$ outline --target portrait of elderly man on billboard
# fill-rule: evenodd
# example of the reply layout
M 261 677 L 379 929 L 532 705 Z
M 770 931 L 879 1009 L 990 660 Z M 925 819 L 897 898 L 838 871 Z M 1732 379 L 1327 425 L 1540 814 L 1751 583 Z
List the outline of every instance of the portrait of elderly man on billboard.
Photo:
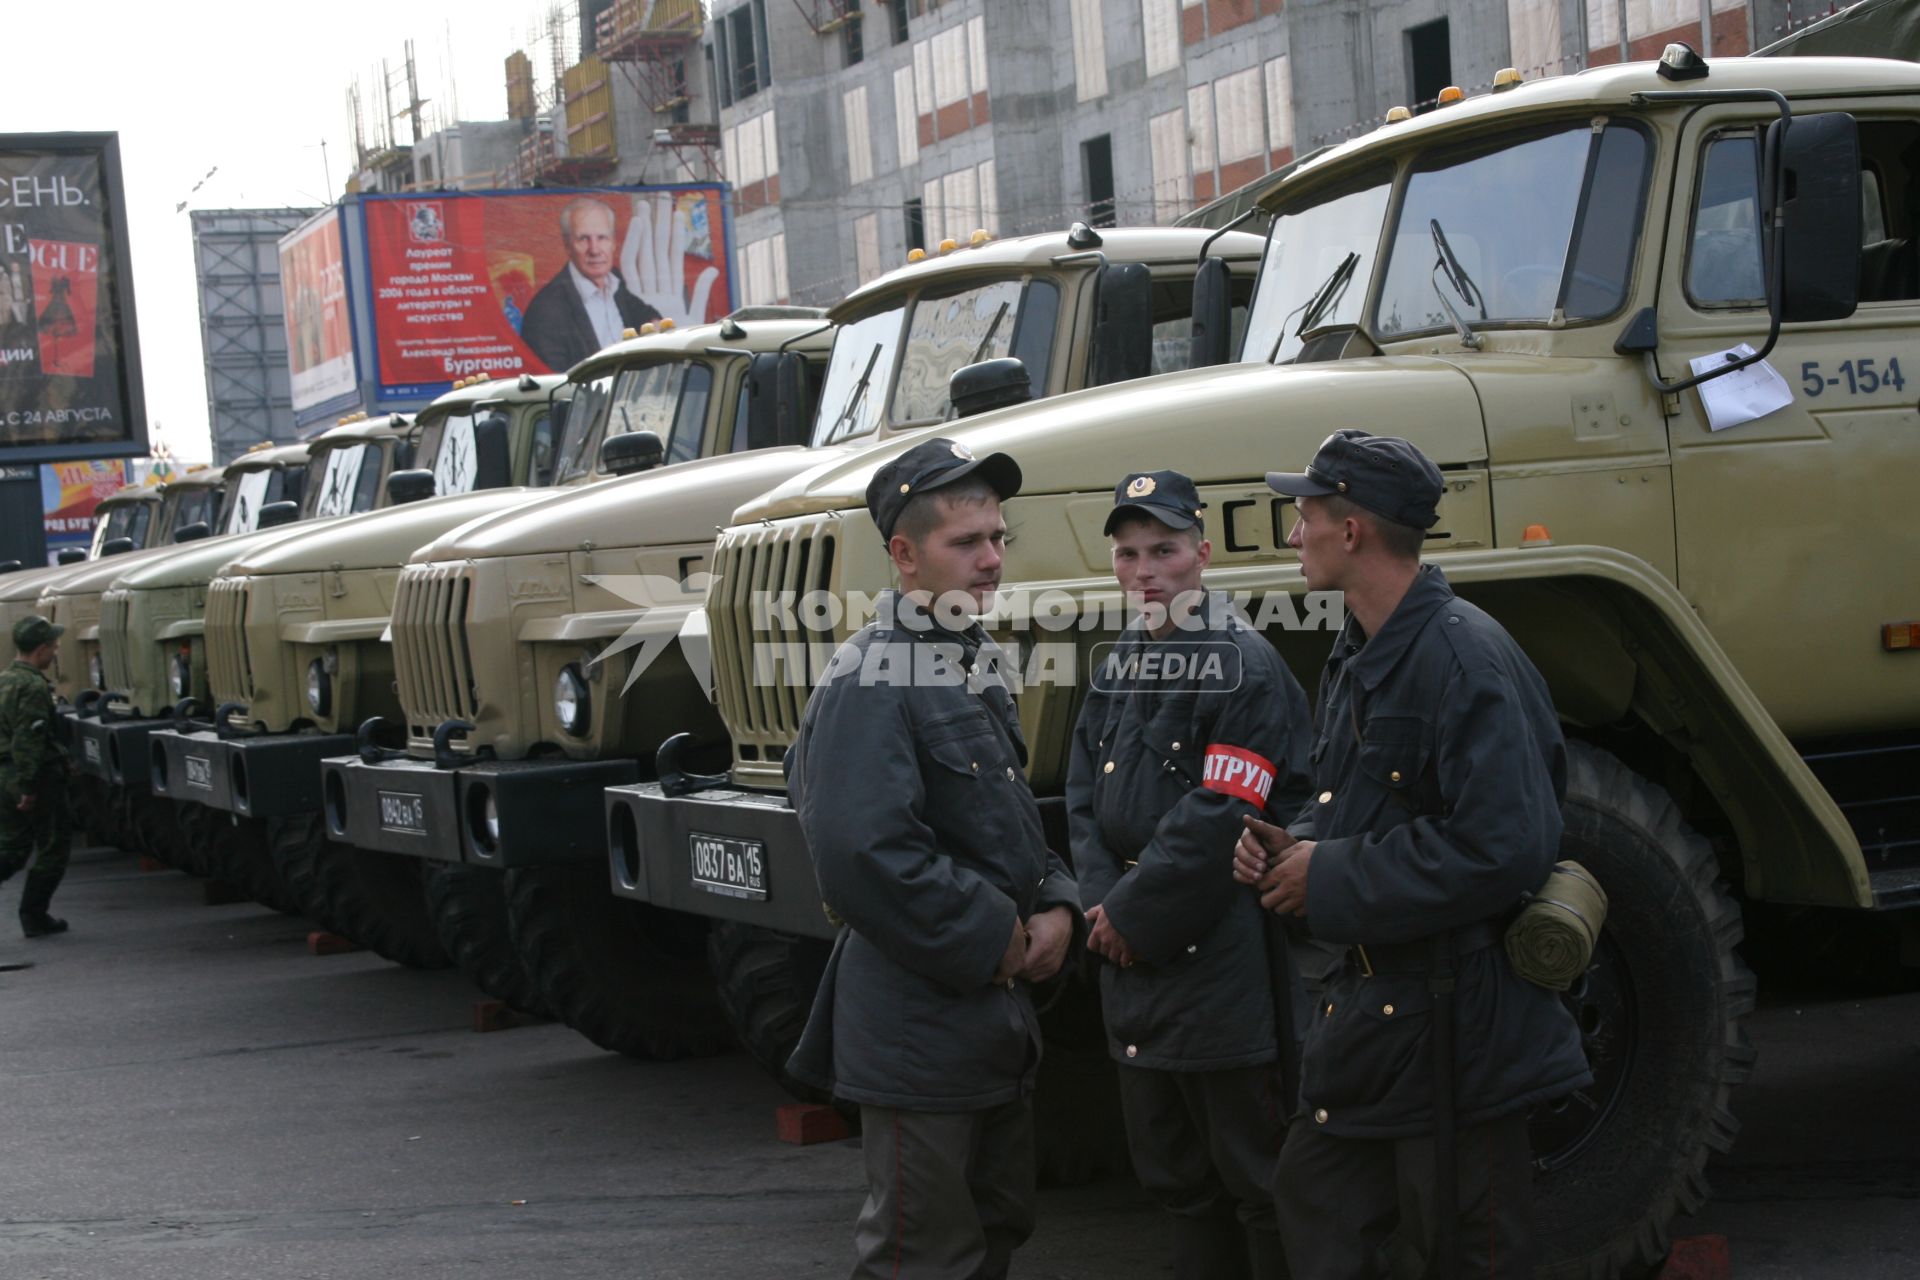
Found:
M 689 243 L 671 191 L 633 196 L 628 232 L 616 258 L 616 216 L 612 207 L 598 197 L 582 196 L 569 201 L 561 211 L 560 226 L 569 264 L 533 295 L 520 328 L 521 338 L 552 371 L 561 372 L 602 347 L 620 340 L 625 329 L 667 317 L 680 324 L 704 321 L 708 297 L 718 270 L 704 269 L 689 300 L 686 296 L 684 260 Z

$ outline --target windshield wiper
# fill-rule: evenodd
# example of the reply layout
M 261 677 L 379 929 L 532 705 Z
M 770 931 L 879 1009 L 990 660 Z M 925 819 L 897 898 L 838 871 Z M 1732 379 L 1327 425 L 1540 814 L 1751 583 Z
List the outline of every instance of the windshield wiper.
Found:
M 1430 219 L 1430 228 L 1438 257 L 1429 278 L 1445 273 L 1448 282 L 1463 301 L 1475 306 L 1483 322 L 1488 318 L 1484 297 L 1455 255 L 1437 219 Z M 1432 279 L 1437 298 L 1456 329 L 1463 346 L 1477 351 L 1484 340 L 1472 331 L 1442 288 L 1438 279 Z
M 1339 302 L 1354 275 L 1360 260 L 1360 254 L 1350 251 L 1302 308 L 1303 314 L 1292 336 L 1299 337 L 1317 327 L 1323 316 Z
M 849 420 L 863 400 L 869 385 L 871 374 L 881 352 L 881 343 L 875 343 L 861 375 L 848 397 L 847 402 L 826 433 L 825 441 L 830 442 L 837 438 L 841 424 Z
M 999 325 L 1008 311 L 1010 303 L 1002 301 L 982 339 L 969 360 L 969 364 L 978 363 L 983 359 L 995 336 Z

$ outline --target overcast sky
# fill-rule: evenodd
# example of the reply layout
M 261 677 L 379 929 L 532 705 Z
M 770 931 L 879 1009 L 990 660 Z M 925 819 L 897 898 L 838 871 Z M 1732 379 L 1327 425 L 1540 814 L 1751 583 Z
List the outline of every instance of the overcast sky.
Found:
M 195 280 L 188 209 L 317 206 L 339 196 L 353 163 L 345 100 L 357 72 L 371 99 L 382 57 L 399 71 L 407 39 L 414 40 L 423 96 L 445 106 L 454 93 L 464 120 L 505 117 L 504 59 L 527 41 L 546 0 L 324 0 L 306 5 L 214 0 L 158 5 L 149 0 L 99 0 L 89 5 L 3 0 L 0 23 L 9 55 L 0 78 L 0 132 L 118 131 L 127 186 L 133 275 L 149 420 L 182 459 L 209 459 L 208 412 Z

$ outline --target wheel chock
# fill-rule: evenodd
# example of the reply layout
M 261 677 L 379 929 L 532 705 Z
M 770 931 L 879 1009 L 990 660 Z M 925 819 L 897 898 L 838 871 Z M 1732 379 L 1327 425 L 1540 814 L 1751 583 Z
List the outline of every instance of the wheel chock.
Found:
M 215 878 L 210 878 L 203 882 L 204 905 L 213 906 L 229 905 L 250 902 L 251 898 L 238 887 L 229 882 Z
M 307 946 L 310 953 L 315 956 L 329 956 L 354 952 L 362 949 L 359 944 L 339 935 L 325 931 L 312 931 L 307 934 Z
M 1655 1280 L 1732 1280 L 1733 1272 L 1730 1247 L 1726 1237 L 1718 1235 L 1705 1235 L 1680 1239 L 1675 1242 L 1666 1260 L 1656 1274 Z
M 850 1130 L 844 1117 L 830 1105 L 792 1103 L 779 1105 L 776 1109 L 778 1139 L 798 1146 L 845 1139 L 850 1136 Z
M 473 1032 L 482 1033 L 509 1030 L 538 1023 L 546 1019 L 517 1009 L 498 999 L 476 1000 L 473 1005 Z

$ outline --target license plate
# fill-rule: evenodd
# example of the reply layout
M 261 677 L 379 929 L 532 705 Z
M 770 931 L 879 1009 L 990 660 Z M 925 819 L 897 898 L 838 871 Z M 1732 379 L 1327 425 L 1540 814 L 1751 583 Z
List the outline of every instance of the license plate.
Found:
M 94 738 L 83 738 L 82 743 L 83 758 L 88 762 L 97 765 L 102 763 L 102 752 L 100 742 Z
M 761 842 L 701 833 L 690 833 L 691 883 L 696 888 L 727 897 L 754 900 L 767 900 L 765 845 Z
M 381 827 L 386 830 L 410 834 L 427 835 L 424 797 L 419 794 L 380 791 L 378 795 Z
M 189 755 L 184 757 L 187 786 L 194 788 L 211 791 L 213 787 L 211 757 Z

